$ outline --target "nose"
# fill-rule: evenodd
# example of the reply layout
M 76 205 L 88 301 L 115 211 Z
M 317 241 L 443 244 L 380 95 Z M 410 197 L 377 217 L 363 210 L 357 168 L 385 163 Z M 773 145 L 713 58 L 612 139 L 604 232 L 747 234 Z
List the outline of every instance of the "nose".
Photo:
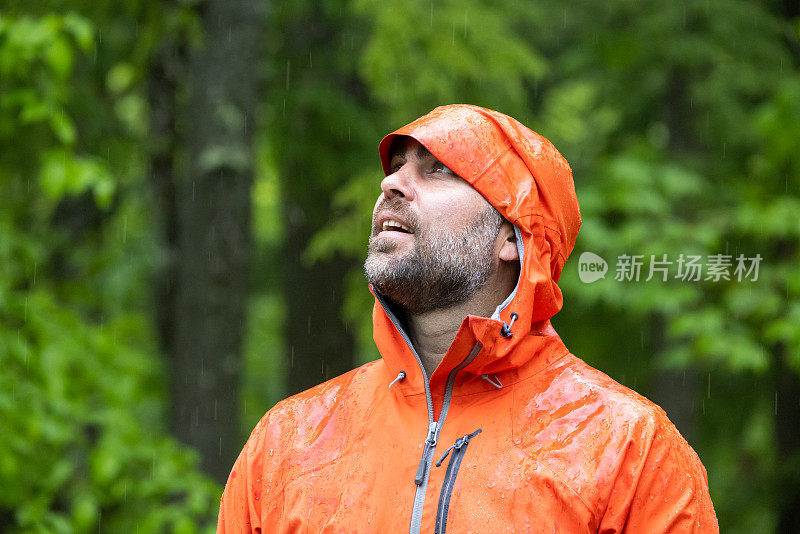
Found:
M 385 177 L 381 183 L 381 187 L 384 197 L 388 199 L 393 198 L 403 198 L 408 201 L 413 200 L 414 196 L 413 177 L 410 170 L 408 169 L 408 165 L 405 165 L 395 172 Z

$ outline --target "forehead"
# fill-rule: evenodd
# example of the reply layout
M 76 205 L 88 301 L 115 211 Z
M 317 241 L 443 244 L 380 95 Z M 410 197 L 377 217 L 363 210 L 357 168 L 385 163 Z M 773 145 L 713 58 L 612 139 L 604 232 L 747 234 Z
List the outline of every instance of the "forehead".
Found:
M 419 160 L 437 162 L 439 161 L 428 149 L 415 139 L 409 136 L 400 135 L 393 139 L 388 154 L 390 163 L 395 157 L 401 157 L 405 160 L 411 158 L 415 158 Z M 446 185 L 449 194 L 464 194 L 478 202 L 481 208 L 490 205 L 488 201 L 467 181 L 453 171 L 450 171 L 451 175 L 451 179 L 438 183 Z M 466 208 L 467 204 L 456 203 L 457 205 Z

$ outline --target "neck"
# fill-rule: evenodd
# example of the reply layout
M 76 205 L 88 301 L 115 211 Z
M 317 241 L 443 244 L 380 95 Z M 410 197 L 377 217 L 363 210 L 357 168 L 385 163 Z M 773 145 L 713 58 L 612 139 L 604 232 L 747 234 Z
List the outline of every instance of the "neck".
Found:
M 406 323 L 409 335 L 416 350 L 429 377 L 441 362 L 452 343 L 464 319 L 469 315 L 488 317 L 493 313 L 495 309 L 510 293 L 513 289 L 513 284 L 509 289 L 508 284 L 499 284 L 487 283 L 465 302 L 445 309 L 437 309 L 421 314 L 406 314 Z

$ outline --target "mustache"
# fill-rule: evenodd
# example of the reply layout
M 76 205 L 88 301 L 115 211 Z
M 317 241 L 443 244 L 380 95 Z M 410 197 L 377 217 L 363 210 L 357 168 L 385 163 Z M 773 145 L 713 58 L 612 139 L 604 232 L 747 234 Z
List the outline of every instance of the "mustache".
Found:
M 384 211 L 389 211 L 401 218 L 411 230 L 412 232 L 417 233 L 420 225 L 417 215 L 411 211 L 406 202 L 399 198 L 394 198 L 388 199 L 384 198 L 378 205 L 375 210 L 376 214 Z M 372 236 L 377 235 L 382 229 L 378 220 L 373 217 L 372 226 Z

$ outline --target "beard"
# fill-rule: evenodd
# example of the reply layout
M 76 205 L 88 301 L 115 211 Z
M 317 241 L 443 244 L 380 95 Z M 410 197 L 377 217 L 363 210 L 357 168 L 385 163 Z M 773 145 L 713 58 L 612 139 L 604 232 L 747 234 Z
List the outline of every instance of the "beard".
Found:
M 381 228 L 374 227 L 369 242 L 369 253 L 365 263 L 365 272 L 368 282 L 383 295 L 409 313 L 417 315 L 437 309 L 445 309 L 466 301 L 485 284 L 495 268 L 494 245 L 504 218 L 490 205 L 462 229 L 456 230 L 432 228 L 421 228 L 417 218 L 400 204 L 391 207 L 414 229 L 415 243 L 414 248 L 402 256 L 394 257 L 387 256 L 396 246 L 376 237 Z

